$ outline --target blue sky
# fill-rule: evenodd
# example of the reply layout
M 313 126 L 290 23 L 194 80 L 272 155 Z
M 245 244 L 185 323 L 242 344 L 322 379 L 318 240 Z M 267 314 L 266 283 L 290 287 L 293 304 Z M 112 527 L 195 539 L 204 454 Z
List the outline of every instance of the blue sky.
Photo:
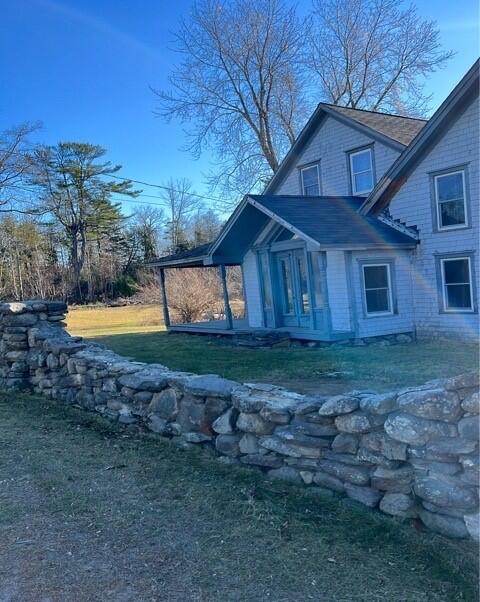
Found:
M 196 161 L 180 149 L 185 139 L 181 127 L 175 123 L 167 124 L 153 115 L 155 100 L 149 86 L 160 88 L 165 86 L 174 54 L 169 48 L 178 18 L 188 12 L 190 0 L 11 0 L 0 0 L 0 71 L 2 75 L 2 88 L 0 94 L 0 131 L 19 122 L 40 120 L 44 123 L 37 140 L 50 144 L 63 140 L 89 141 L 106 147 L 111 160 L 124 166 L 121 174 L 136 179 L 160 183 L 171 177 L 189 177 L 198 192 L 208 194 L 201 173 L 208 168 L 209 159 L 207 155 Z M 416 4 L 421 15 L 438 22 L 444 47 L 457 53 L 446 68 L 429 79 L 428 88 L 434 95 L 433 109 L 439 104 L 474 61 L 479 53 L 477 0 L 416 0 Z M 309 0 L 300 0 L 300 8 L 308 7 Z M 144 188 L 145 193 L 156 194 L 155 189 Z

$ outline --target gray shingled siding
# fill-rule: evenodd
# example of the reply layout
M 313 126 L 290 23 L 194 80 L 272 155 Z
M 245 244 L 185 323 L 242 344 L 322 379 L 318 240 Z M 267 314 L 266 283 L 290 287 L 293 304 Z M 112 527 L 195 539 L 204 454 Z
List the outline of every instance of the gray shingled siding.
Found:
M 413 313 L 413 303 L 411 281 L 411 267 L 412 251 L 387 252 L 383 251 L 363 251 L 352 253 L 352 279 L 354 295 L 355 311 L 357 318 L 358 330 L 356 334 L 360 337 L 367 337 L 397 333 L 410 332 L 414 330 Z M 392 288 L 394 309 L 393 315 L 383 316 L 366 316 L 363 299 L 364 295 L 362 271 L 362 264 L 369 262 L 389 263 L 391 267 Z
M 416 168 L 406 183 L 394 198 L 390 206 L 392 216 L 419 228 L 421 241 L 415 255 L 414 270 L 415 320 L 419 335 L 436 333 L 474 335 L 478 334 L 478 314 L 463 314 L 443 313 L 439 311 L 435 254 L 470 251 L 474 250 L 474 272 L 476 276 L 476 291 L 480 292 L 478 247 L 479 235 L 479 176 L 478 153 L 479 127 L 479 102 L 477 98 Z M 430 173 L 464 164 L 468 164 L 468 169 L 472 227 L 466 229 L 438 232 L 434 232 L 430 179 Z
M 372 143 L 373 139 L 340 122 L 332 117 L 328 117 L 314 134 L 311 141 L 300 155 L 296 165 L 286 178 L 272 194 L 285 194 L 296 195 L 301 194 L 300 181 L 298 166 L 313 162 L 320 161 L 321 195 L 343 196 L 351 194 L 349 173 L 346 152 Z M 398 156 L 398 152 L 376 141 L 374 147 L 376 177 L 377 181 L 387 170 Z

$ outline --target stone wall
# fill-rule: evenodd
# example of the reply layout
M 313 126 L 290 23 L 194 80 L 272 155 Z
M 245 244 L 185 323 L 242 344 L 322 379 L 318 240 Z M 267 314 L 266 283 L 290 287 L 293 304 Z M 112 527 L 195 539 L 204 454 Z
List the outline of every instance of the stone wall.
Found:
M 141 424 L 155 433 L 172 438 L 181 446 L 202 445 L 214 448 L 223 461 L 251 466 L 263 471 L 271 478 L 279 478 L 314 488 L 319 495 L 344 496 L 402 519 L 419 518 L 426 527 L 452 537 L 479 537 L 478 501 L 479 497 L 479 407 L 478 374 L 468 374 L 394 392 L 376 394 L 369 391 L 356 391 L 340 396 L 305 396 L 266 384 L 241 384 L 212 375 L 197 375 L 172 371 L 161 365 L 130 361 L 101 346 L 69 335 L 64 329 L 64 303 L 31 301 L 0 305 L 0 387 L 31 391 L 97 412 L 110 419 L 128 425 Z

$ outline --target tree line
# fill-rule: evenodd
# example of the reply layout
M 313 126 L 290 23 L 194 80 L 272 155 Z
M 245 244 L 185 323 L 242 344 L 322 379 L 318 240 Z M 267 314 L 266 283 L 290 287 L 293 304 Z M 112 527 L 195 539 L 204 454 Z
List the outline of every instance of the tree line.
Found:
M 149 278 L 143 267 L 144 262 L 163 254 L 174 253 L 212 240 L 220 230 L 221 222 L 216 212 L 203 204 L 187 179 L 167 181 L 159 196 L 158 206 L 140 205 L 129 213 L 122 209 L 121 200 L 134 200 L 142 191 L 134 187 L 134 183 L 116 175 L 122 167 L 105 160 L 106 150 L 97 145 L 75 142 L 61 142 L 54 146 L 32 145 L 27 138 L 38 126 L 23 124 L 0 133 L 0 297 L 4 299 L 22 299 L 31 297 L 62 298 L 72 302 L 82 303 L 133 295 Z

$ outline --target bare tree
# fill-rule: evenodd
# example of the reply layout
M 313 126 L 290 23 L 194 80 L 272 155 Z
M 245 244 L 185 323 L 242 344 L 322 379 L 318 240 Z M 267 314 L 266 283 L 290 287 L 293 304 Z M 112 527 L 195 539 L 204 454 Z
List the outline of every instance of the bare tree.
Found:
M 216 155 L 216 167 L 209 180 L 213 186 L 219 185 L 227 194 L 246 192 L 256 185 L 263 183 L 277 170 L 282 156 L 295 139 L 299 120 L 303 121 L 305 116 L 305 101 L 302 62 L 305 31 L 294 10 L 282 0 L 200 0 L 194 3 L 188 21 L 183 21 L 176 36 L 176 48 L 181 58 L 170 78 L 170 91 L 156 91 L 161 103 L 157 114 L 168 118 L 177 117 L 184 123 L 194 123 L 188 132 L 190 143 L 187 148 L 197 157 L 205 147 L 210 147 Z
M 29 135 L 41 126 L 37 123 L 24 123 L 0 132 L 0 205 L 3 211 L 20 211 L 21 202 L 27 197 L 28 189 L 25 183 L 25 179 L 29 170 L 31 169 L 33 159 L 30 152 L 31 148 L 28 139 Z
M 186 178 L 179 179 L 170 179 L 165 185 L 165 190 L 161 193 L 165 204 L 166 220 L 166 226 L 167 252 L 174 253 L 184 250 L 191 246 L 189 238 L 189 228 L 190 220 L 195 211 L 201 206 L 201 202 L 200 198 L 194 195 L 192 189 L 192 183 Z
M 387 110 L 415 115 L 424 115 L 431 97 L 424 94 L 424 82 L 428 75 L 445 65 L 453 53 L 442 51 L 439 32 L 435 22 L 421 19 L 413 5 L 403 8 L 401 0 L 313 0 L 314 16 L 310 37 L 310 64 L 320 81 L 321 95 L 327 102 L 349 107 L 373 110 Z
M 137 209 L 133 216 L 133 229 L 138 238 L 141 254 L 141 260 L 147 261 L 158 255 L 160 247 L 161 231 L 165 224 L 165 211 L 161 208 L 149 206 L 144 206 Z
M 193 268 L 180 270 L 168 270 L 166 276 L 167 297 L 169 306 L 172 311 L 174 320 L 183 323 L 187 323 L 221 317 L 223 312 L 223 302 L 220 282 L 216 268 Z
M 191 240 L 195 246 L 211 242 L 217 237 L 222 227 L 222 222 L 216 212 L 211 208 L 207 208 L 200 206 L 195 212 L 190 220 L 190 225 L 189 227 Z

